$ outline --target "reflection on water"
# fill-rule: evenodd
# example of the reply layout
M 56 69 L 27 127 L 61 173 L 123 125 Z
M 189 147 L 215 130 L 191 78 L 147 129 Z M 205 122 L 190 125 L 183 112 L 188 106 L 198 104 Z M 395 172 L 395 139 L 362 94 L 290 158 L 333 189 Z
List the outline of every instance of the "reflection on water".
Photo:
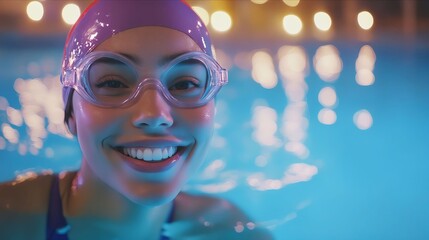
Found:
M 311 180 L 312 177 L 317 174 L 318 168 L 315 166 L 303 163 L 296 163 L 290 165 L 284 172 L 283 178 L 277 179 L 267 179 L 263 173 L 256 173 L 249 176 L 247 180 L 248 185 L 255 189 L 260 191 L 273 190 L 277 190 L 282 188 L 290 184 L 307 181 Z
M 275 70 L 272 58 L 267 52 L 263 51 L 257 51 L 257 52 L 253 54 L 252 59 L 252 71 L 251 71 L 253 79 L 263 87 L 267 89 L 271 89 L 275 87 L 277 84 L 278 79 Z
M 368 86 L 374 84 L 375 80 L 375 77 L 373 73 L 374 67 L 375 65 L 376 55 L 372 47 L 368 45 L 365 45 L 360 49 L 359 54 L 355 64 L 356 70 L 356 82 L 360 85 L 364 86 Z
M 302 47 L 292 46 L 283 46 L 278 51 L 279 65 L 279 69 L 281 73 L 284 92 L 288 102 L 283 113 L 283 125 L 282 132 L 286 140 L 284 147 L 285 150 L 294 154 L 299 158 L 304 159 L 308 157 L 309 151 L 305 144 L 305 140 L 307 135 L 308 121 L 305 115 L 307 109 L 306 94 L 308 87 L 305 78 L 308 71 L 307 60 L 307 56 L 304 49 Z
M 330 108 L 323 108 L 319 111 L 318 115 L 318 119 L 320 123 L 327 125 L 331 125 L 335 123 L 337 119 L 337 116 L 335 111 Z
M 326 45 L 318 48 L 314 57 L 313 60 L 314 69 L 321 79 L 327 82 L 332 82 L 338 79 L 340 73 L 341 73 L 343 65 L 342 61 L 339 55 L 338 49 L 332 45 Z
M 255 141 L 260 144 L 264 146 L 271 146 L 278 147 L 280 143 L 280 139 L 276 137 L 276 133 L 278 129 L 277 124 L 277 114 L 275 110 L 269 107 L 259 105 L 254 107 L 253 111 L 252 126 L 254 129 L 252 136 Z
M 72 137 L 66 130 L 63 121 L 64 116 L 60 85 L 58 80 L 59 76 L 49 76 L 44 78 L 26 79 L 26 80 L 19 78 L 14 81 L 14 89 L 17 94 L 21 108 L 19 110 L 9 106 L 7 102 L 3 100 L 7 121 L 2 123 L 2 130 L 3 136 L 12 149 L 14 149 L 21 155 L 25 155 L 29 153 L 33 155 L 38 155 L 40 150 L 45 150 L 46 157 L 53 155 L 53 148 L 48 148 L 44 149 L 44 141 L 48 136 L 48 134 L 52 134 L 70 138 Z M 29 71 L 34 72 L 36 67 L 32 66 Z
M 358 129 L 362 130 L 366 130 L 370 128 L 372 126 L 373 122 L 372 116 L 369 111 L 368 111 L 364 109 L 356 112 L 353 116 L 353 121 Z
M 337 102 L 337 95 L 335 89 L 329 86 L 323 88 L 319 91 L 318 98 L 319 101 L 322 106 L 331 108 L 335 107 L 335 106 Z

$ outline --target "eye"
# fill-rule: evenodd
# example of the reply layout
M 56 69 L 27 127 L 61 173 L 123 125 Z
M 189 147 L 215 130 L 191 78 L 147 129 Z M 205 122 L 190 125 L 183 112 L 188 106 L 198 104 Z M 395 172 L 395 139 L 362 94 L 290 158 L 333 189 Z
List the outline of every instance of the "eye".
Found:
M 96 87 L 99 88 L 128 88 L 128 87 L 124 82 L 113 77 L 110 77 L 103 80 L 96 84 Z
M 173 90 L 189 90 L 193 88 L 199 88 L 199 84 L 195 81 L 189 80 L 179 80 L 181 81 L 177 81 L 168 89 Z

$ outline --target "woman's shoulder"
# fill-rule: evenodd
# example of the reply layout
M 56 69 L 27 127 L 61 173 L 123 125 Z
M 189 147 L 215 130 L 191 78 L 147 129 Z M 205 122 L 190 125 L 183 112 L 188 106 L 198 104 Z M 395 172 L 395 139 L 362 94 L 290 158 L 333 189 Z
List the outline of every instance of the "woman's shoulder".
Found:
M 50 186 L 54 175 L 48 174 L 50 175 L 29 175 L 25 178 L 16 178 L 15 180 L 3 183 L 0 184 L 0 225 L 2 226 L 0 230 L 0 239 L 42 239 L 45 233 L 46 215 L 48 206 Z
M 187 210 L 183 213 L 183 217 L 189 217 L 186 215 L 192 215 L 196 213 L 205 213 L 210 212 L 214 210 L 217 211 L 222 209 L 224 210 L 236 207 L 230 202 L 224 199 L 213 196 L 206 195 L 202 194 L 193 194 L 181 192 L 175 199 L 175 204 L 181 208 L 179 209 L 183 209 Z M 189 216 L 192 217 L 194 216 Z
M 14 180 L 0 184 L 0 211 L 13 211 L 35 213 L 43 211 L 46 209 L 49 196 L 50 187 L 52 180 L 53 176 L 52 174 L 34 175 L 29 175 L 25 177 L 18 177 Z
M 201 239 L 217 239 L 221 237 L 226 240 L 231 239 L 238 240 L 242 239 L 251 240 L 269 240 L 273 239 L 270 233 L 265 229 L 255 222 L 237 206 L 229 201 L 221 198 L 210 196 L 184 193 L 180 193 L 175 201 L 176 206 L 175 221 L 171 226 L 172 234 L 179 239 L 182 238 L 201 236 Z

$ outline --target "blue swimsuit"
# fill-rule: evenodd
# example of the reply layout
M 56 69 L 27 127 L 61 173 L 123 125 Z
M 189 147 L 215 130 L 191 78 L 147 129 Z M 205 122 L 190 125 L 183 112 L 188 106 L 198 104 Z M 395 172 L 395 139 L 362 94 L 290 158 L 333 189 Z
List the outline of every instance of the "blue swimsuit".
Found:
M 67 234 L 70 229 L 70 224 L 69 226 L 63 214 L 62 203 L 59 188 L 59 181 L 58 176 L 54 176 L 51 186 L 49 201 L 49 205 L 47 218 L 46 239 L 49 240 L 67 240 L 69 239 Z M 173 220 L 174 208 L 174 204 L 173 207 L 168 218 L 167 223 L 171 223 Z M 160 240 L 169 240 L 169 238 L 162 235 Z

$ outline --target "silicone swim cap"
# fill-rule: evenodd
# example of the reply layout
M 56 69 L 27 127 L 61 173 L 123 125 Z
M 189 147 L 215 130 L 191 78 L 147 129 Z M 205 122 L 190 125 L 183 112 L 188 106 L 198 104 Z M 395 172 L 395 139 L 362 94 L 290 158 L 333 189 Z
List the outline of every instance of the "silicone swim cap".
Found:
M 116 34 L 129 29 L 146 26 L 158 26 L 173 29 L 185 33 L 196 42 L 202 51 L 212 56 L 212 44 L 207 29 L 202 21 L 189 5 L 180 0 L 111 0 L 95 0 L 83 13 L 70 31 L 67 38 L 64 50 L 61 77 L 61 83 L 64 79 L 65 74 L 70 74 L 70 70 L 73 70 L 77 62 L 104 41 Z M 72 89 L 64 86 L 63 91 L 63 96 L 64 104 L 67 105 L 67 101 Z

